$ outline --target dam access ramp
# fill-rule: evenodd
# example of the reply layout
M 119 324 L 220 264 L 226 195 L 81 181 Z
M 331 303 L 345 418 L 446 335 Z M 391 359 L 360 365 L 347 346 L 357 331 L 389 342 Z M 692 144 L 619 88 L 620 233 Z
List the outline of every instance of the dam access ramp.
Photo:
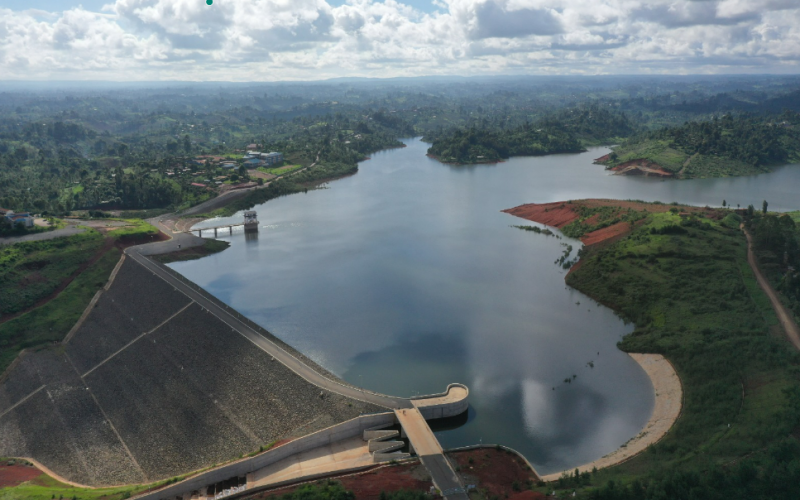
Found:
M 404 434 L 410 442 L 410 451 L 418 456 L 430 474 L 434 484 L 445 499 L 460 500 L 468 500 L 465 489 L 452 465 L 446 457 L 438 440 L 428 424 L 427 420 L 449 417 L 459 415 L 468 409 L 468 388 L 461 384 L 450 384 L 444 393 L 412 399 L 413 409 L 401 408 L 393 410 Z

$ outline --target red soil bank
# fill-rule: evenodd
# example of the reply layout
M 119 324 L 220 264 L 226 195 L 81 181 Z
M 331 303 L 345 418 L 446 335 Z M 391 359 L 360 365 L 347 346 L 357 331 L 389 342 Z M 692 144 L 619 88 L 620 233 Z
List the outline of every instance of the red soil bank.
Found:
M 594 208 L 608 206 L 616 207 L 622 210 L 646 211 L 652 213 L 658 213 L 665 212 L 671 209 L 673 205 L 641 203 L 643 202 L 600 199 L 589 199 L 570 202 L 560 202 L 541 204 L 527 204 L 502 211 L 534 222 L 555 227 L 559 229 L 579 219 L 579 215 L 574 209 L 579 206 Z M 587 233 L 579 239 L 588 246 L 626 235 L 631 231 L 630 224 L 621 222 L 605 228 Z M 682 212 L 703 212 L 706 217 L 720 218 L 716 210 L 697 207 L 686 207 L 679 207 Z M 596 214 L 583 222 L 589 225 L 599 222 Z
M 580 238 L 584 245 L 589 246 L 617 237 L 623 236 L 631 232 L 630 224 L 626 222 L 619 222 L 608 227 L 591 232 L 585 235 Z
M 599 164 L 609 160 L 610 158 L 610 153 L 609 153 L 594 160 L 594 163 Z
M 419 479 L 428 475 L 420 463 L 407 466 L 396 466 L 386 467 L 362 474 L 340 478 L 340 481 L 345 489 L 352 491 L 357 499 L 373 500 L 379 498 L 382 491 L 396 491 L 400 490 L 423 491 L 428 492 L 432 485 L 431 481 Z
M 531 221 L 537 222 L 557 228 L 561 228 L 577 220 L 579 216 L 573 209 L 574 204 L 565 202 L 555 202 L 557 203 L 535 204 L 527 204 L 502 211 Z
M 636 159 L 620 164 L 610 170 L 622 175 L 653 175 L 661 177 L 673 177 L 674 174 L 664 169 L 659 165 L 646 159 Z
M 329 478 L 341 483 L 346 490 L 352 491 L 358 500 L 378 500 L 382 491 L 388 492 L 401 490 L 414 491 L 423 491 L 427 493 L 433 485 L 430 480 L 424 479 L 430 477 L 424 467 L 418 462 L 390 466 L 380 466 L 365 472 Z M 294 491 L 299 487 L 295 485 L 246 496 L 245 499 L 263 499 L 281 496 Z
M 17 465 L 13 465 L 9 466 L 4 463 L 0 467 L 0 488 L 13 487 L 42 475 L 42 471 L 33 466 Z
M 545 499 L 544 495 L 529 490 L 530 485 L 535 484 L 539 479 L 536 475 L 519 456 L 501 449 L 487 448 L 480 448 L 472 450 L 448 453 L 448 457 L 457 463 L 460 469 L 459 473 L 464 481 L 488 492 L 487 498 L 506 498 L 510 500 L 534 500 Z

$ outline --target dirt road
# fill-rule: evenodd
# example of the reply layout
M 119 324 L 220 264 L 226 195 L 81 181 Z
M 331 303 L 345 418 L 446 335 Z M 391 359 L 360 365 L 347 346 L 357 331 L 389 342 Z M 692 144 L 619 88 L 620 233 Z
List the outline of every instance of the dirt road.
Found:
M 748 243 L 748 262 L 755 275 L 759 285 L 767 295 L 769 299 L 781 325 L 786 333 L 789 340 L 800 351 L 800 329 L 794 320 L 792 315 L 781 302 L 777 294 L 763 275 L 758 267 L 752 246 L 752 237 L 742 224 L 740 227 L 746 236 Z

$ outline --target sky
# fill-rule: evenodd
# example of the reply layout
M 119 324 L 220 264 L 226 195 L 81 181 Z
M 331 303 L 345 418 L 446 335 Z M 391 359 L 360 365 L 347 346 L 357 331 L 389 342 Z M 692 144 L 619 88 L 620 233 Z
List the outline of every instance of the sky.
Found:
M 243 0 L 215 0 L 210 7 L 205 0 L 1 0 L 0 5 L 0 80 L 241 81 L 316 80 L 339 77 L 401 77 L 431 75 L 734 74 L 800 74 L 800 0 Z

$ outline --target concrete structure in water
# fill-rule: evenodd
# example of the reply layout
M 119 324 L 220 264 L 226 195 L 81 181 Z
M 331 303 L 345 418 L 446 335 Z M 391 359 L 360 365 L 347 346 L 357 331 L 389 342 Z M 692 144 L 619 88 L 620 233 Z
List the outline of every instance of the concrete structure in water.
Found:
M 190 229 L 192 233 L 196 232 L 198 236 L 202 237 L 204 231 L 212 231 L 213 229 L 215 239 L 218 235 L 220 230 L 229 229 L 229 235 L 232 235 L 233 227 L 243 226 L 246 233 L 258 232 L 258 226 L 257 211 L 246 211 L 243 213 L 245 221 L 236 223 L 218 225 L 218 226 Z
M 258 227 L 257 212 L 255 211 L 244 211 L 244 224 L 245 232 L 251 232 L 258 231 Z

